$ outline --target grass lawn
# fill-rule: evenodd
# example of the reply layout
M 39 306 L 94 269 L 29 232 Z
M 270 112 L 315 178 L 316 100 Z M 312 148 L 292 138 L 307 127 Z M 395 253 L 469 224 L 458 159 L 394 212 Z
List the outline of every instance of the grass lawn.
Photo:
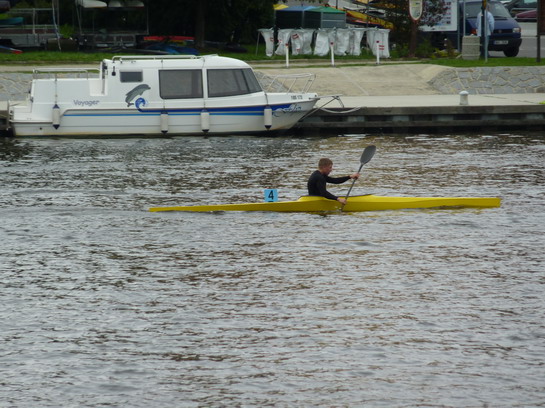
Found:
M 70 52 L 48 51 L 28 51 L 18 54 L 0 53 L 0 64 L 7 65 L 26 65 L 30 63 L 34 65 L 58 63 L 75 64 L 96 64 L 103 59 L 110 58 L 115 55 L 135 55 L 135 51 L 128 50 L 124 52 Z M 459 58 L 436 58 L 416 59 L 396 58 L 395 50 L 391 52 L 393 58 L 381 60 L 393 63 L 420 62 L 455 67 L 532 66 L 545 65 L 545 60 L 538 64 L 534 58 L 512 58 L 504 57 L 476 60 L 463 60 Z M 283 62 L 286 57 L 280 56 L 266 57 L 264 45 L 260 44 L 256 53 L 256 45 L 247 45 L 248 53 L 233 53 L 216 49 L 201 50 L 201 54 L 217 54 L 245 60 L 251 63 L 257 61 L 272 61 Z M 365 65 L 375 62 L 376 58 L 369 52 L 364 50 L 361 56 L 336 56 L 335 61 L 356 66 L 360 64 Z M 330 62 L 330 56 L 321 57 L 313 55 L 295 56 L 290 56 L 290 61 L 305 60 L 315 66 L 317 62 L 322 61 L 324 66 L 328 66 Z

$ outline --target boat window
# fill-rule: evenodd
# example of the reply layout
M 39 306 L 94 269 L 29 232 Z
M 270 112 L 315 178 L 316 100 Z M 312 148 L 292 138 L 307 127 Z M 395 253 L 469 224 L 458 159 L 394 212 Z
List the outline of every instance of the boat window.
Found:
M 203 98 L 202 81 L 202 71 L 200 70 L 159 70 L 160 92 L 160 96 L 164 99 L 175 99 L 198 98 Z
M 253 72 L 250 68 L 245 69 L 212 69 L 208 70 L 208 97 L 219 97 L 241 95 L 263 91 Z
M 140 71 L 121 71 L 120 74 L 120 81 L 123 82 L 142 82 L 143 78 L 143 73 Z

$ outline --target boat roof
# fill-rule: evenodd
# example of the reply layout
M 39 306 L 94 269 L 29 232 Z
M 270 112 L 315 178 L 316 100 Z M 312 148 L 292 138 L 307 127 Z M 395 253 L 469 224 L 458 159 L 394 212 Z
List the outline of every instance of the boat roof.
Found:
M 220 68 L 249 68 L 250 66 L 245 62 L 237 59 L 215 55 L 194 56 L 192 55 L 138 55 L 134 56 L 115 56 L 110 60 L 104 60 L 105 63 L 120 66 L 125 66 L 135 68 L 181 68 L 185 69 Z

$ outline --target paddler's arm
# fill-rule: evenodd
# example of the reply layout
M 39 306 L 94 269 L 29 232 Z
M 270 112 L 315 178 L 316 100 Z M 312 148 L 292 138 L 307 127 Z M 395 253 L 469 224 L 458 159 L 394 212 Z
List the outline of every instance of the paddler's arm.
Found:
M 326 175 L 326 180 L 328 183 L 337 184 L 341 184 L 351 179 L 358 179 L 360 175 L 359 173 L 355 173 L 348 176 L 346 176 L 334 178 L 327 176 Z
M 332 178 L 328 176 L 326 176 L 326 181 L 330 183 L 336 184 L 340 184 L 345 182 L 351 179 L 358 179 L 360 175 L 358 174 L 360 173 L 354 173 L 350 175 L 342 177 L 334 178 Z M 344 197 L 338 197 L 333 195 L 328 192 L 326 193 L 331 195 L 331 199 L 333 199 L 339 202 L 344 205 L 346 205 L 347 201 Z M 328 198 L 330 197 L 325 197 Z
M 322 196 L 328 199 L 334 200 L 339 202 L 344 205 L 346 202 L 345 198 L 341 197 L 338 197 L 330 193 L 326 190 L 324 194 Z
M 337 201 L 344 205 L 346 202 L 345 198 L 336 196 L 333 194 L 332 194 L 326 190 L 325 186 L 324 185 L 323 190 L 321 188 L 321 193 L 320 195 L 328 199 Z

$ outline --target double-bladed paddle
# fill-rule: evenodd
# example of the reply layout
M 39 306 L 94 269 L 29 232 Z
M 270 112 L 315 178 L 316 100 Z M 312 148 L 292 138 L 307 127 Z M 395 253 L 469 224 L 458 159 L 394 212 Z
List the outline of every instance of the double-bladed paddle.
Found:
M 359 174 L 363 166 L 364 165 L 370 161 L 374 155 L 376 151 L 376 146 L 372 145 L 370 145 L 365 148 L 360 158 L 360 166 L 357 172 Z M 352 185 L 350 187 L 346 195 L 345 199 L 348 200 L 348 198 L 355 183 L 356 179 L 353 179 Z M 344 203 L 341 207 L 341 211 L 342 211 L 345 205 Z

